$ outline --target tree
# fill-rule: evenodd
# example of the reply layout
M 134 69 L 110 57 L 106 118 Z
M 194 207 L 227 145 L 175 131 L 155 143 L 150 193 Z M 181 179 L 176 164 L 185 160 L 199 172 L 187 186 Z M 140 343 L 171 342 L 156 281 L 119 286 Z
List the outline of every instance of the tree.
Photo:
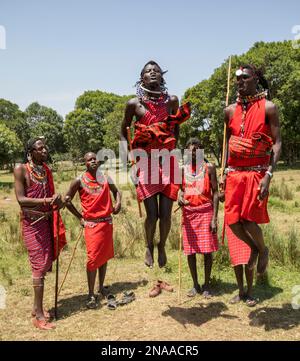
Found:
M 40 136 L 44 136 L 48 145 L 50 152 L 65 152 L 65 147 L 63 135 L 63 117 L 58 114 L 54 109 L 44 106 L 43 106 L 36 102 L 34 102 L 28 106 L 24 113 L 26 121 L 29 127 L 30 131 L 30 136 L 31 138 Z
M 21 141 L 18 138 L 15 132 L 9 129 L 6 125 L 2 124 L 0 124 L 0 164 L 2 166 L 6 164 L 10 164 L 10 168 L 12 168 L 12 164 L 14 163 L 16 158 L 21 155 L 22 149 L 23 149 Z
M 96 90 L 97 91 L 85 91 L 76 101 L 75 110 L 69 113 L 66 117 L 64 129 L 64 135 L 66 142 L 73 157 L 78 158 L 82 157 L 87 151 L 92 151 L 97 153 L 103 146 L 109 148 L 117 149 L 117 145 L 119 137 L 120 124 L 123 117 L 123 113 L 126 101 L 130 97 L 124 97 L 117 95 Z M 116 106 L 118 107 L 115 113 Z
M 6 125 L 10 130 L 14 131 L 19 139 L 20 139 L 24 146 L 29 138 L 30 132 L 28 125 L 25 119 L 24 114 L 17 105 L 9 101 L 4 99 L 0 99 L 0 123 Z
M 235 70 L 242 64 L 251 63 L 264 70 L 266 78 L 269 80 L 272 100 L 278 107 L 280 115 L 281 128 L 283 143 L 283 149 L 282 156 L 287 162 L 291 163 L 294 161 L 293 156 L 298 148 L 300 143 L 300 54 L 297 49 L 293 49 L 290 41 L 274 42 L 270 43 L 258 42 L 247 52 L 240 56 L 233 56 L 232 60 L 230 104 L 234 102 L 236 97 L 235 76 Z M 214 153 L 217 159 L 220 163 L 222 142 L 223 136 L 223 123 L 224 119 L 223 110 L 225 103 L 228 61 L 226 60 L 220 67 L 216 69 L 209 79 L 203 81 L 185 92 L 184 99 L 188 99 L 192 102 L 193 110 L 190 123 L 192 126 L 186 130 L 183 134 L 185 138 L 197 135 L 201 140 L 205 148 Z
M 119 145 L 121 125 L 124 117 L 124 111 L 126 106 L 126 102 L 134 96 L 124 96 L 120 98 L 113 111 L 106 116 L 103 122 L 103 128 L 104 132 L 103 141 L 103 146 L 108 149 L 112 149 L 115 153 L 117 157 L 119 153 Z

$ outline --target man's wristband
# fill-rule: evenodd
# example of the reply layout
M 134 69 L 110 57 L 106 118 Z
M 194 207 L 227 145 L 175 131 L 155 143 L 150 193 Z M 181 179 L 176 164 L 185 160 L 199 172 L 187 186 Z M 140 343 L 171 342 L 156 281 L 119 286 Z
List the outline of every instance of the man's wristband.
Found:
M 273 173 L 269 172 L 271 171 L 266 171 L 266 174 L 268 174 L 271 180 L 272 176 L 273 178 Z

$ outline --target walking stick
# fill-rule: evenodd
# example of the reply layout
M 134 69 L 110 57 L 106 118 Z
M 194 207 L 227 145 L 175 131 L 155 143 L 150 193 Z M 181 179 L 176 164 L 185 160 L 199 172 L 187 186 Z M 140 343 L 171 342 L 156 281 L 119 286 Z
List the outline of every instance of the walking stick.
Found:
M 226 122 L 224 122 L 223 141 L 222 153 L 221 170 L 220 176 L 222 177 L 224 172 L 226 155 L 225 156 L 226 149 L 227 127 Z M 228 107 L 230 90 L 230 82 L 231 62 L 231 55 L 229 58 L 228 69 L 227 80 L 227 84 L 226 103 L 226 107 Z M 224 245 L 225 229 L 225 210 L 224 213 L 224 219 L 222 229 L 222 245 Z M 221 190 L 224 191 L 224 189 Z
M 59 212 L 59 208 L 57 211 L 57 226 L 56 245 L 56 250 L 57 254 L 56 265 L 56 273 L 55 292 L 55 318 L 57 321 L 58 317 L 57 309 L 58 297 L 58 284 L 59 266 L 59 219 L 60 215 Z
M 178 278 L 178 301 L 180 304 L 181 300 L 181 268 L 182 264 L 181 262 L 182 244 L 182 230 L 180 226 L 179 248 L 178 259 L 179 268 L 178 266 L 178 273 L 179 271 Z
M 131 136 L 130 133 L 130 129 L 129 127 L 125 128 L 127 129 L 127 140 L 129 144 L 130 153 L 131 151 L 132 153 L 133 148 L 132 150 Z M 140 218 L 142 218 L 142 213 L 140 201 L 139 200 L 137 195 L 137 201 L 138 205 L 139 213 Z M 133 159 L 131 161 L 132 166 L 134 166 L 135 163 Z
M 77 238 L 72 254 L 68 267 L 62 282 L 58 291 L 58 297 L 60 294 L 61 290 L 63 286 L 69 271 L 71 265 L 75 254 L 75 252 L 77 248 L 78 244 L 83 232 L 83 228 L 82 227 Z

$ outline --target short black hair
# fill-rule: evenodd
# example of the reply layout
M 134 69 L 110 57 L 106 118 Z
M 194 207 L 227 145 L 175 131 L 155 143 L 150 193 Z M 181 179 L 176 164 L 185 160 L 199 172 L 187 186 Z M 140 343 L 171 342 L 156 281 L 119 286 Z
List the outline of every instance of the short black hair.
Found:
M 190 138 L 187 142 L 186 145 L 186 149 L 191 145 L 195 145 L 199 147 L 200 149 L 202 146 L 202 145 L 200 141 L 197 137 L 192 137 L 194 138 Z
M 34 149 L 34 146 L 36 142 L 40 140 L 44 142 L 44 138 L 42 137 L 37 137 L 30 139 L 27 143 L 24 152 L 24 163 L 27 163 L 28 159 L 28 154 L 31 154 Z

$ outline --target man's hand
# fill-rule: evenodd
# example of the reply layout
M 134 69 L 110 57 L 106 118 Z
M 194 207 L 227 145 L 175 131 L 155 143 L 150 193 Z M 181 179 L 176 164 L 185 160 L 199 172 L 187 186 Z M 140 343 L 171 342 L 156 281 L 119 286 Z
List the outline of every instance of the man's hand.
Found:
M 257 190 L 259 191 L 259 195 L 258 196 L 259 200 L 262 200 L 266 198 L 269 192 L 270 179 L 271 179 L 269 175 L 267 174 L 265 174 L 265 175 L 261 181 L 260 182 L 259 186 Z
M 85 225 L 85 221 L 83 217 L 82 219 L 81 217 L 80 222 L 81 227 L 83 227 L 84 229 Z
M 184 199 L 184 195 L 182 194 L 181 193 L 178 199 L 178 205 L 181 207 L 189 205 L 189 201 L 188 201 Z
M 121 202 L 119 202 L 117 201 L 113 209 L 113 213 L 112 211 L 113 214 L 118 214 L 120 212 L 121 208 Z
M 54 205 L 58 207 L 58 209 L 60 209 L 64 207 L 64 201 L 63 203 L 62 198 L 60 194 L 54 194 L 52 197 L 52 199 L 50 204 L 53 205 Z
M 211 232 L 214 234 L 217 233 L 217 220 L 213 218 L 210 225 Z

